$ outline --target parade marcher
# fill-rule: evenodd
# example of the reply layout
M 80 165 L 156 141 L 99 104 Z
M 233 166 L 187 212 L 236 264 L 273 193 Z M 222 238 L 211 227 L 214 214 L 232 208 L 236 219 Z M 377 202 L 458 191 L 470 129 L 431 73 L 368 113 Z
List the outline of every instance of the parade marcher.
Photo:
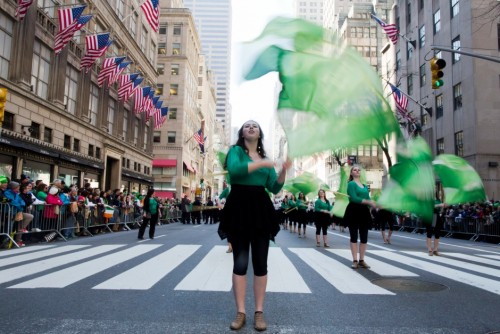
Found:
M 380 208 L 376 212 L 374 216 L 374 218 L 376 226 L 379 226 L 384 243 L 385 244 L 391 244 L 390 238 L 391 238 L 393 232 L 394 218 L 393 213 L 385 209 Z M 385 231 L 386 223 L 388 227 L 388 232 L 387 237 Z
M 321 188 L 318 192 L 318 198 L 315 202 L 315 208 L 316 217 L 315 221 L 316 227 L 316 246 L 320 248 L 320 235 L 322 231 L 323 237 L 323 244 L 325 248 L 330 247 L 328 243 L 328 237 L 327 233 L 328 227 L 330 223 L 330 214 L 331 206 L 329 201 L 326 197 L 325 191 Z
M 195 201 L 192 203 L 193 207 L 193 209 L 191 213 L 192 223 L 195 224 L 201 224 L 202 205 L 200 197 L 195 197 Z
M 286 230 L 288 229 L 288 215 L 287 210 L 290 208 L 289 203 L 288 195 L 285 195 L 285 196 L 282 202 L 281 203 L 281 211 L 283 228 Z
M 144 199 L 143 210 L 143 220 L 142 224 L 139 229 L 138 235 L 138 239 L 144 239 L 143 234 L 144 236 L 145 230 L 149 222 L 149 238 L 154 239 L 155 230 L 159 217 L 158 203 L 153 197 L 155 190 L 152 188 L 150 188 L 147 193 Z
M 246 121 L 238 132 L 238 139 L 235 145 L 231 147 L 227 155 L 225 166 L 229 174 L 231 185 L 231 191 L 227 199 L 219 229 L 219 235 L 223 238 L 227 237 L 233 246 L 233 289 L 237 311 L 236 317 L 229 327 L 233 330 L 237 330 L 243 327 L 246 321 L 245 298 L 249 257 L 251 248 L 253 270 L 254 274 L 253 287 L 255 303 L 254 328 L 259 331 L 266 330 L 267 326 L 263 314 L 264 302 L 267 283 L 267 260 L 269 248 L 269 242 L 279 231 L 273 204 L 265 188 L 275 194 L 281 190 L 286 176 L 286 169 L 290 167 L 290 161 L 285 162 L 278 176 L 274 168 L 274 163 L 267 158 L 263 145 L 263 134 L 259 125 L 253 121 Z
M 204 212 L 205 224 L 213 224 L 214 222 L 214 203 L 211 198 L 210 196 L 207 198 L 206 209 Z
M 305 196 L 303 192 L 300 192 L 296 203 L 297 211 L 298 234 L 298 236 L 300 239 L 303 235 L 304 239 L 306 237 L 307 215 L 306 210 L 308 209 L 308 205 Z M 301 231 L 301 225 L 302 227 L 302 234 Z
M 426 229 L 426 243 L 428 251 L 429 256 L 440 256 L 439 249 L 440 234 L 442 229 L 444 225 L 443 212 L 442 212 L 446 205 L 441 201 L 439 194 L 439 190 L 436 188 L 436 196 L 434 205 L 433 220 L 432 222 L 424 222 Z M 432 238 L 434 235 L 434 245 L 432 242 Z
M 289 220 L 289 225 L 290 233 L 296 233 L 297 229 L 297 208 L 296 199 L 295 195 L 291 194 L 288 204 L 290 209 L 288 210 Z
M 344 218 L 347 222 L 350 234 L 350 247 L 353 259 L 352 268 L 355 269 L 362 268 L 369 269 L 370 267 L 364 260 L 365 253 L 367 248 L 368 231 L 372 224 L 372 220 L 369 207 L 377 207 L 374 201 L 370 199 L 368 187 L 360 182 L 361 167 L 355 166 L 351 168 L 349 180 L 347 188 L 347 193 L 349 197 L 349 203 L 346 209 Z M 359 251 L 359 263 L 358 260 L 358 235 L 360 240 Z
M 182 213 L 181 219 L 183 224 L 189 224 L 191 219 L 190 214 L 190 208 L 191 202 L 186 194 L 181 200 L 180 209 Z

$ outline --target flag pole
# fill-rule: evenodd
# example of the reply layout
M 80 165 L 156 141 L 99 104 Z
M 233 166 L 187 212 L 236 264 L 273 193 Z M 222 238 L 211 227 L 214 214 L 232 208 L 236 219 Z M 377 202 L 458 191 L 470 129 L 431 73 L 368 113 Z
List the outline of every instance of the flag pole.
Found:
M 128 19 L 131 15 L 132 15 L 147 1 L 148 1 L 150 0 L 146 0 L 141 2 L 137 8 L 131 7 L 134 9 L 120 21 L 122 22 L 123 24 L 127 18 Z
M 427 107 L 416 100 L 408 94 L 400 89 L 398 87 L 398 90 L 408 98 L 414 102 L 426 111 L 429 115 L 430 116 L 432 116 L 432 107 Z M 382 78 L 386 83 L 390 84 L 390 82 L 384 78 Z M 395 87 L 397 88 L 396 85 Z
M 415 40 L 411 40 L 409 39 L 404 35 L 398 32 L 398 35 L 404 39 L 413 46 L 413 47 L 416 51 L 416 42 Z

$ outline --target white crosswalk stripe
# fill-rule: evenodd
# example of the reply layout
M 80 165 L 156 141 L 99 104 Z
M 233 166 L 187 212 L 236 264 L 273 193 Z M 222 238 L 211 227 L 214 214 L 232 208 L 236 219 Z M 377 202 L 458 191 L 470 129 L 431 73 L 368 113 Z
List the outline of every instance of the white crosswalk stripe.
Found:
M 77 265 L 64 269 L 12 286 L 10 288 L 56 288 L 62 288 L 114 266 L 150 251 L 161 246 L 162 245 L 139 245 L 134 247 L 130 248 L 108 255 Z
M 7 251 L 0 252 L 0 257 L 4 257 L 11 256 L 19 254 L 31 252 L 35 252 L 42 249 L 45 249 L 54 247 L 54 245 L 44 245 L 40 246 L 36 246 L 21 248 L 12 249 Z
M 379 295 L 395 295 L 395 293 L 374 284 L 367 278 L 376 275 L 383 277 L 417 277 L 426 272 L 500 295 L 500 256 L 481 253 L 471 255 L 460 253 L 446 253 L 442 256 L 428 256 L 426 252 L 403 251 L 369 250 L 365 259 L 372 267 L 369 271 L 363 269 L 355 270 L 351 268 L 351 254 L 349 249 L 326 249 L 306 248 L 289 248 L 271 247 L 269 251 L 267 292 L 308 294 L 313 292 L 303 278 L 304 270 L 317 274 L 341 293 L 346 294 Z M 181 267 L 185 269 L 189 259 L 200 251 L 202 245 L 179 245 L 166 249 L 162 249 L 163 245 L 155 244 L 141 244 L 131 247 L 116 244 L 92 247 L 88 245 L 42 246 L 30 247 L 31 251 L 4 252 L 0 259 L 0 284 L 22 280 L 4 288 L 16 289 L 53 288 L 63 288 L 114 267 L 117 274 L 98 281 L 88 288 L 99 290 L 148 290 L 169 276 L 174 269 Z M 214 246 L 207 253 L 193 268 L 190 263 L 189 273 L 177 283 L 174 289 L 180 291 L 216 291 L 229 292 L 232 286 L 233 255 L 226 253 L 227 246 Z M 116 270 L 116 266 L 146 254 L 144 261 L 127 267 L 127 270 Z M 147 257 L 148 253 L 158 248 L 153 256 Z M 299 272 L 296 264 L 301 264 Z

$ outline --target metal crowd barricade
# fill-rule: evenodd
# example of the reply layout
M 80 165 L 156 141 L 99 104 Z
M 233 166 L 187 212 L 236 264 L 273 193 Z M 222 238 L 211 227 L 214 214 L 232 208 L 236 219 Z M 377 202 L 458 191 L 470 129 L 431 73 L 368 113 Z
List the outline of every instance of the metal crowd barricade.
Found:
M 14 220 L 12 207 L 7 203 L 0 203 L 0 234 L 1 244 L 2 248 L 9 248 L 9 245 L 14 245 L 17 247 L 19 247 L 17 243 L 15 242 L 13 228 L 14 230 Z
M 65 214 L 70 211 L 68 205 L 61 206 L 48 204 L 31 205 L 27 211 L 27 212 L 33 215 L 33 219 L 31 223 L 27 228 L 30 231 L 26 233 L 52 232 L 56 234 L 66 242 L 66 239 L 61 232 L 65 228 L 66 220 Z

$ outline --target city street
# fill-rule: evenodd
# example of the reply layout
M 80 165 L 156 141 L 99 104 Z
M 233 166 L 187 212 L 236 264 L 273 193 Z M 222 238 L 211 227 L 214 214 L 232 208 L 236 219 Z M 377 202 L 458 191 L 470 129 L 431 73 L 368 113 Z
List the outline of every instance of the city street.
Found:
M 157 227 L 155 240 L 137 240 L 137 230 L 77 238 L 70 241 L 36 245 L 0 252 L 0 333 L 230 333 L 229 325 L 236 313 L 231 288 L 232 255 L 226 253 L 226 242 L 220 240 L 216 232 L 218 225 L 185 225 L 175 223 Z M 367 261 L 371 269 L 352 270 L 348 234 L 329 229 L 329 249 L 315 247 L 314 228 L 309 225 L 306 239 L 283 229 L 270 249 L 268 291 L 265 304 L 265 315 L 268 325 L 267 333 L 487 333 L 500 331 L 500 249 L 497 245 L 443 238 L 440 249 L 442 256 L 428 256 L 423 235 L 400 232 L 394 232 L 390 245 L 384 244 L 379 231 L 370 231 Z M 237 333 L 253 333 L 253 294 L 250 283 L 247 295 L 247 325 Z

